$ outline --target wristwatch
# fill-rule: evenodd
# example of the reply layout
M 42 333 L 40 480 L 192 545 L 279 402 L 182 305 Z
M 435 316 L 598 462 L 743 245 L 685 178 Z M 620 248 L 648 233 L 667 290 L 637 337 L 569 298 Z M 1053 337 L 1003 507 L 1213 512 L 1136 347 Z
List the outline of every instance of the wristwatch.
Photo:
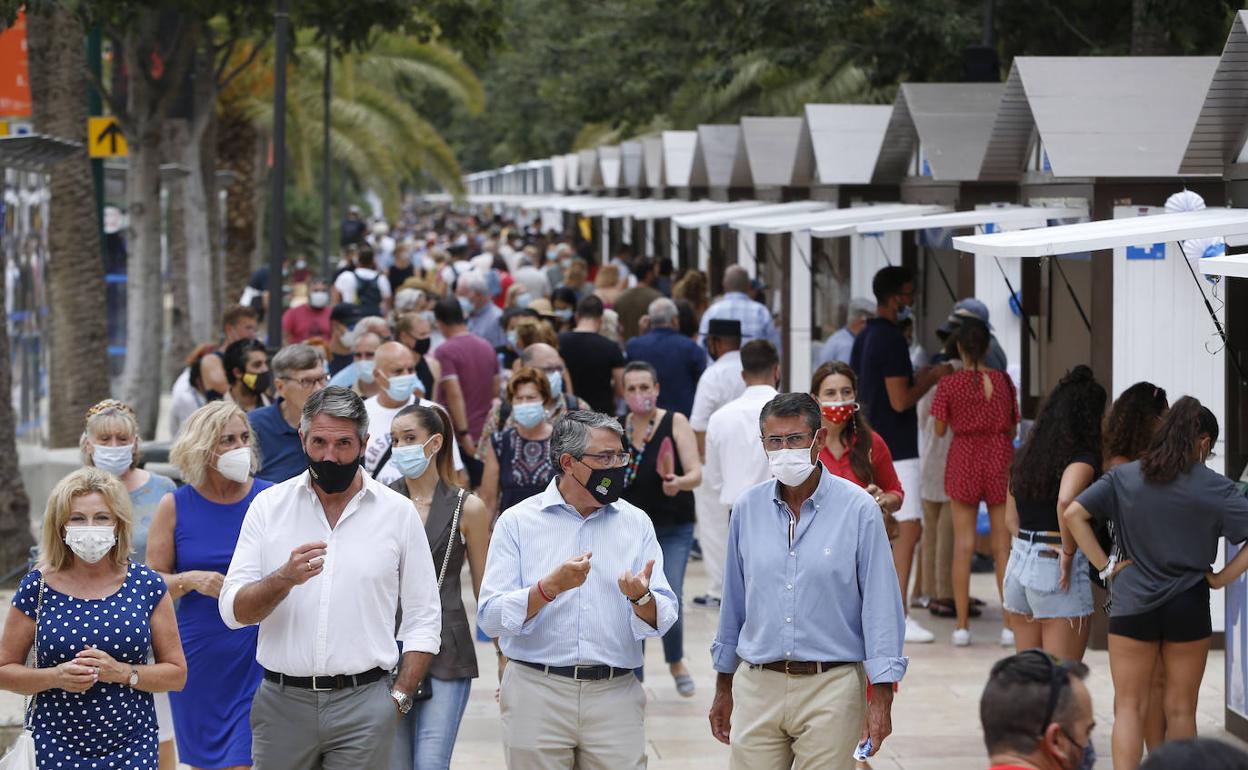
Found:
M 650 591 L 648 591 L 637 599 L 629 599 L 634 606 L 641 607 L 647 605 L 652 599 L 652 595 Z
M 400 714 L 405 715 L 409 713 L 413 705 L 413 701 L 410 695 L 409 695 L 395 689 L 390 693 L 392 699 L 395 703 Z
M 136 667 L 132 665 L 130 675 L 127 681 L 128 686 L 131 688 L 135 688 L 139 681 L 139 674 Z

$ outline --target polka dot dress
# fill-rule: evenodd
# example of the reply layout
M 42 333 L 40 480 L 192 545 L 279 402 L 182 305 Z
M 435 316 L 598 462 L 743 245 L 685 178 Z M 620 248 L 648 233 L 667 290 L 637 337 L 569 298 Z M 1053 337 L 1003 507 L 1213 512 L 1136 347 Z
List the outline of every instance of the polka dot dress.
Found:
M 158 733 L 152 694 L 121 684 L 99 682 L 80 695 L 54 689 L 38 693 L 32 725 L 39 770 L 78 769 L 156 769 L 158 765 Z M 150 616 L 167 590 L 160 576 L 142 565 L 130 562 L 124 584 L 112 596 L 94 601 L 67 596 L 46 585 L 38 622 L 39 668 L 52 667 L 73 659 L 80 650 L 93 645 L 122 663 L 144 665 L 151 642 Z M 23 578 L 12 604 L 34 620 L 38 601 L 40 571 L 33 571 Z
M 1020 420 L 1013 383 L 1005 373 L 995 370 L 964 370 L 940 379 L 931 407 L 932 417 L 947 424 L 952 432 L 945 477 L 946 491 L 952 500 L 969 505 L 978 505 L 981 501 L 991 506 L 1006 503 L 1009 469 L 1013 456 L 1013 442 L 1010 435 Z M 988 374 L 992 384 L 992 398 L 984 397 L 983 374 Z

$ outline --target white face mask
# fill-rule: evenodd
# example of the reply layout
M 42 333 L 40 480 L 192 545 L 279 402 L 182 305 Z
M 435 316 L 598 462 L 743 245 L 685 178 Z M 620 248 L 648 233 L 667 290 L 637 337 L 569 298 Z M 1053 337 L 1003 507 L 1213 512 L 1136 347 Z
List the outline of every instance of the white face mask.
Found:
M 106 446 L 92 443 L 92 463 L 98 468 L 115 476 L 120 476 L 130 469 L 133 463 L 134 448 L 133 444 L 122 446 Z
M 312 308 L 324 308 L 329 304 L 330 296 L 329 292 L 325 291 L 312 291 L 309 296 L 309 303 Z
M 814 466 L 811 460 L 811 454 L 814 444 L 809 447 L 805 448 L 776 450 L 767 452 L 769 465 L 772 475 L 782 484 L 788 487 L 797 487 L 809 478 Z
M 216 469 L 225 477 L 230 480 L 241 483 L 247 481 L 250 475 L 252 459 L 250 447 L 240 447 L 221 454 L 217 458 L 215 465 Z
M 67 526 L 65 538 L 66 543 L 77 557 L 88 563 L 94 564 L 108 554 L 116 543 L 115 530 L 111 524 L 102 526 Z

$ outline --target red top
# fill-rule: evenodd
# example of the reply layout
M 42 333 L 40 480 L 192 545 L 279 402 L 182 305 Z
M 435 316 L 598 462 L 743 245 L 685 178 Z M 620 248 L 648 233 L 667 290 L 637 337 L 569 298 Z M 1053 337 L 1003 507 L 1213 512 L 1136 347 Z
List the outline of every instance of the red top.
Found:
M 895 493 L 904 500 L 904 491 L 895 471 L 891 454 L 883 438 L 873 430 L 870 457 L 875 483 L 884 493 Z M 819 458 L 830 473 L 855 483 L 864 488 L 869 485 L 855 475 L 850 463 L 850 452 L 846 451 L 839 460 L 835 458 L 825 445 L 820 451 Z
M 507 295 L 509 288 L 514 284 L 514 280 L 509 271 L 499 271 L 500 283 L 500 294 L 492 299 L 493 303 L 501 309 L 506 309 Z
M 320 337 L 328 342 L 330 338 L 330 316 L 332 312 L 332 306 L 327 306 L 317 310 L 306 303 L 286 310 L 283 314 L 282 325 L 286 344 L 292 344 L 301 343 L 312 337 Z
M 1008 436 L 1019 422 L 1018 406 L 1012 381 L 1006 373 L 995 370 L 969 370 L 965 369 L 940 379 L 930 409 L 933 418 L 948 425 L 955 436 Z M 985 373 L 991 379 L 993 393 L 991 399 L 985 398 L 982 377 Z

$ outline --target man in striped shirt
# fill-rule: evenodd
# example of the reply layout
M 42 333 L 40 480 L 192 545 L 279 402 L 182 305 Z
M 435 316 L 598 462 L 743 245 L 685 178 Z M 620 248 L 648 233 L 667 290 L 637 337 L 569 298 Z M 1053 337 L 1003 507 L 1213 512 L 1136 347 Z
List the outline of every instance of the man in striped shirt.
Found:
M 750 298 L 748 294 L 751 280 L 747 271 L 739 265 L 732 265 L 726 269 L 723 280 L 723 296 L 706 310 L 701 319 L 699 332 L 705 346 L 711 320 L 720 319 L 737 320 L 741 326 L 741 338 L 743 343 L 756 339 L 766 339 L 776 346 L 777 350 L 781 349 L 780 333 L 776 327 L 771 313 L 765 305 Z

